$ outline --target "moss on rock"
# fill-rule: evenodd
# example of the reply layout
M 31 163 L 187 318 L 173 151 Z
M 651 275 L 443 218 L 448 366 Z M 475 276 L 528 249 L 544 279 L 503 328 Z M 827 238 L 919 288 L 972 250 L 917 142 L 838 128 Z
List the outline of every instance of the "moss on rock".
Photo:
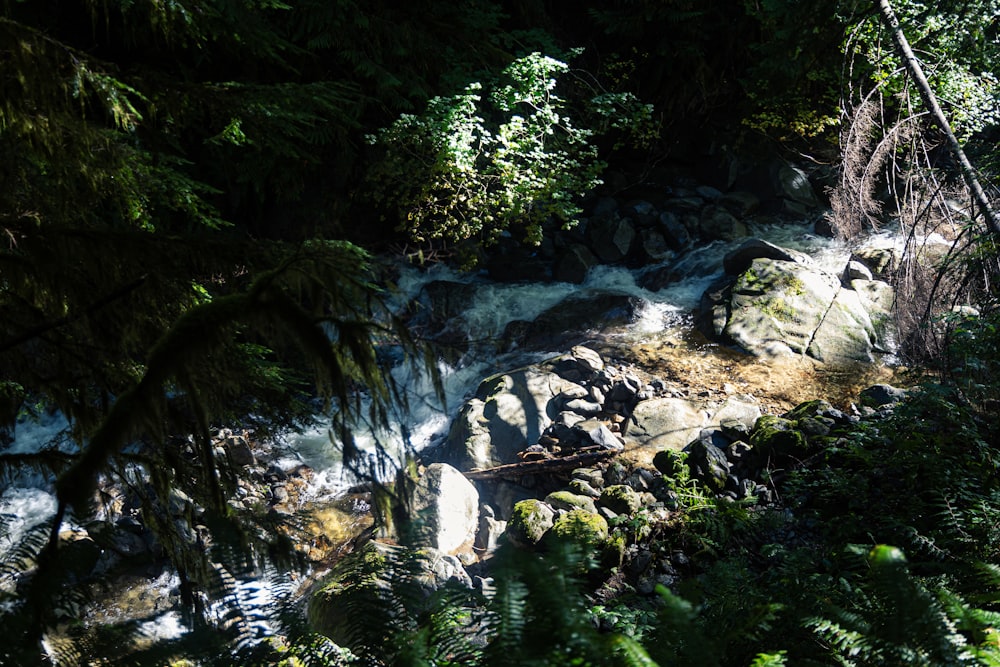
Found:
M 673 450 L 661 450 L 655 454 L 652 460 L 653 467 L 662 474 L 668 477 L 673 477 L 680 473 L 684 464 L 684 456 L 680 453 Z
M 630 515 L 638 511 L 642 504 L 641 496 L 637 492 L 627 485 L 615 485 L 607 487 L 603 490 L 597 503 L 617 514 L 625 514 Z
M 553 526 L 554 518 L 554 512 L 550 506 L 537 499 L 527 499 L 516 503 L 506 529 L 506 534 L 509 541 L 518 546 L 529 547 L 538 543 L 549 529 Z
M 601 547 L 609 540 L 609 527 L 607 522 L 600 514 L 591 513 L 581 509 L 577 509 L 565 513 L 556 520 L 546 537 L 546 541 L 568 541 L 588 550 Z
M 545 503 L 556 509 L 560 509 L 569 511 L 581 509 L 591 513 L 596 513 L 597 509 L 593 499 L 585 495 L 577 494 L 567 490 L 561 490 L 549 494 L 545 499 Z
M 809 452 L 809 445 L 806 436 L 796 428 L 796 423 L 791 420 L 771 415 L 763 415 L 756 423 L 750 437 L 750 444 L 761 462 L 802 458 Z

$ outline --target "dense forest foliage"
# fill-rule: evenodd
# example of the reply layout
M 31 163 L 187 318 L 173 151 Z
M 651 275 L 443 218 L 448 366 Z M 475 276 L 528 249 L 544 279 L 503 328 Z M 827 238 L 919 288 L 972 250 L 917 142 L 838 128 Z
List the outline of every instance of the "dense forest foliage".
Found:
M 35 572 L 20 588 L 0 587 L 0 619 L 10 635 L 0 654 L 10 664 L 29 664 L 47 626 L 75 600 L 58 547 L 63 518 L 93 515 L 97 481 L 107 476 L 140 490 L 152 514 L 179 488 L 208 509 L 219 551 L 174 558 L 188 591 L 213 585 L 205 560 L 215 557 L 247 570 L 287 552 L 263 518 L 234 515 L 224 501 L 239 472 L 214 454 L 209 433 L 236 423 L 263 436 L 305 424 L 332 404 L 345 434 L 354 413 L 385 423 L 400 396 L 386 370 L 385 343 L 432 374 L 431 354 L 385 307 L 377 254 L 403 254 L 472 266 L 500 236 L 537 244 L 542 223 L 571 226 L 609 164 L 637 169 L 666 161 L 693 166 L 718 147 L 805 156 L 837 173 L 831 204 L 842 236 L 929 216 L 937 195 L 962 198 L 961 174 L 924 106 L 873 2 L 812 0 L 547 2 L 355 2 L 351 0 L 3 0 L 0 10 L 0 474 L 8 480 L 28 469 L 55 475 L 59 507 L 54 522 L 36 528 L 0 560 L 0 578 Z M 715 504 L 693 490 L 691 519 L 679 539 L 704 540 L 706 588 L 679 596 L 664 590 L 660 607 L 603 612 L 618 634 L 596 632 L 583 602 L 567 602 L 582 583 L 562 580 L 559 597 L 545 598 L 533 586 L 552 585 L 540 564 L 512 561 L 506 611 L 481 622 L 499 629 L 484 645 L 435 644 L 460 612 L 448 601 L 401 626 L 399 664 L 501 664 L 512 645 L 528 651 L 543 639 L 530 633 L 541 617 L 561 620 L 548 640 L 562 652 L 522 657 L 529 664 L 660 664 L 997 664 L 997 432 L 996 243 L 973 212 L 948 276 L 901 274 L 901 286 L 915 296 L 900 317 L 913 361 L 931 365 L 936 387 L 883 423 L 860 427 L 826 458 L 786 482 L 794 519 Z M 1000 4 L 995 0 L 898 2 L 892 4 L 955 133 L 994 202 L 1000 170 Z M 15 421 L 58 410 L 71 421 L 71 439 L 34 451 L 7 451 Z M 337 664 L 318 641 L 288 648 L 287 664 Z M 948 314 L 959 293 L 978 304 L 981 317 Z M 163 542 L 183 541 L 175 525 L 163 523 Z M 801 537 L 782 546 L 773 537 L 783 530 Z

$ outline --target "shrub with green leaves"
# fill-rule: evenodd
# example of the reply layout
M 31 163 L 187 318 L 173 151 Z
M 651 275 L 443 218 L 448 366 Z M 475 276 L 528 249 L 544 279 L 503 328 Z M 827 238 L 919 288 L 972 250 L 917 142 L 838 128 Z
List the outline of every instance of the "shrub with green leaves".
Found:
M 579 87 L 583 82 L 566 63 L 536 52 L 512 62 L 496 81 L 469 84 L 459 95 L 432 98 L 422 115 L 402 114 L 393 124 L 368 138 L 380 151 L 380 158 L 371 170 L 370 183 L 375 200 L 398 215 L 400 228 L 416 243 L 439 242 L 450 244 L 472 239 L 487 245 L 494 242 L 506 231 L 517 232 L 534 245 L 541 241 L 543 224 L 551 219 L 570 227 L 581 212 L 577 199 L 600 183 L 599 175 L 605 167 L 592 140 L 598 130 L 626 130 L 638 134 L 650 131 L 651 108 L 625 93 L 614 94 L 600 91 L 572 104 L 561 95 L 568 77 Z M 588 92 L 595 93 L 594 88 L 584 85 Z

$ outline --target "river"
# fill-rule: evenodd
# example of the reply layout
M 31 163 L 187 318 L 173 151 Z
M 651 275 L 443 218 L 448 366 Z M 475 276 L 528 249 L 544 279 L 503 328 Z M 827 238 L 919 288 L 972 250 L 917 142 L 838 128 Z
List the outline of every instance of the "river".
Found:
M 612 293 L 632 297 L 639 303 L 634 320 L 609 336 L 619 349 L 640 357 L 643 349 L 656 349 L 668 340 L 673 354 L 698 357 L 688 366 L 708 375 L 733 362 L 734 354 L 720 346 L 676 343 L 692 339 L 692 313 L 706 287 L 722 273 L 722 258 L 739 243 L 718 241 L 692 249 L 671 265 L 680 279 L 657 292 L 640 287 L 642 274 L 662 267 L 656 265 L 633 269 L 611 265 L 593 267 L 583 283 L 496 283 L 481 274 L 460 274 L 440 265 L 427 270 L 401 266 L 391 305 L 402 310 L 432 281 L 450 281 L 474 285 L 460 318 L 473 347 L 458 360 L 438 360 L 438 368 L 445 390 L 445 403 L 439 401 L 427 376 L 400 365 L 392 373 L 409 398 L 409 411 L 396 414 L 397 426 L 392 433 L 378 434 L 377 439 L 401 451 L 404 432 L 408 433 L 410 445 L 420 451 L 440 442 L 460 404 L 473 393 L 483 378 L 566 350 L 498 350 L 496 344 L 512 321 L 530 321 L 573 294 Z M 324 426 L 286 437 L 274 448 L 275 463 L 288 471 L 306 464 L 313 472 L 301 498 L 314 506 L 341 497 L 355 482 L 342 468 L 338 446 Z M 51 518 L 56 508 L 49 478 L 26 471 L 5 479 L 0 496 L 0 552 L 7 552 L 22 539 L 26 531 Z M 751 234 L 781 246 L 806 252 L 821 266 L 837 275 L 846 263 L 851 249 L 839 242 L 815 235 L 805 223 L 751 225 Z M 17 425 L 9 453 L 33 451 L 53 446 L 69 450 L 74 447 L 67 437 L 68 422 L 59 414 L 43 414 L 39 419 L 25 419 Z M 175 608 L 153 609 L 144 632 L 151 640 L 179 638 L 189 629 Z M 241 604 L 263 607 L 273 604 L 266 578 L 241 581 Z M 166 599 L 174 595 L 178 580 L 163 572 L 145 584 L 146 593 Z M 363 448 L 373 449 L 376 435 L 360 430 L 356 437 Z M 115 621 L 115 609 L 106 605 L 98 616 L 103 622 Z M 890 234 L 874 240 L 881 245 L 895 243 Z M 264 622 L 257 634 L 265 637 L 271 628 Z M 788 385 L 787 377 L 776 384 Z

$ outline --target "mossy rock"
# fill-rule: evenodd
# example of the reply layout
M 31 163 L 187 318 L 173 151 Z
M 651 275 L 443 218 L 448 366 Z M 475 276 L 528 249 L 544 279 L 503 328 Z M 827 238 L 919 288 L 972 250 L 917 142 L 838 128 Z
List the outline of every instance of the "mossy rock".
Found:
M 625 534 L 619 531 L 615 531 L 608 539 L 601 548 L 600 553 L 600 566 L 606 569 L 618 568 L 622 565 L 628 544 L 628 541 Z
M 796 425 L 798 430 L 802 432 L 808 438 L 810 442 L 815 443 L 817 438 L 829 436 L 834 425 L 833 420 L 822 417 L 810 417 L 806 416 L 798 420 Z
M 788 412 L 783 415 L 784 418 L 792 421 L 796 421 L 806 417 L 813 418 L 834 409 L 828 401 L 821 399 L 816 399 L 801 403 Z
M 546 497 L 544 502 L 554 508 L 569 511 L 580 509 L 592 513 L 596 513 L 597 509 L 593 499 L 585 495 L 577 494 L 567 490 L 562 490 L 551 493 Z
M 796 428 L 796 423 L 791 420 L 771 415 L 763 415 L 756 423 L 750 437 L 750 444 L 762 466 L 769 461 L 784 461 L 790 459 L 800 459 L 807 455 L 810 449 L 806 436 Z
M 633 489 L 626 485 L 615 485 L 607 487 L 603 490 L 598 500 L 598 504 L 609 509 L 616 514 L 623 515 L 631 515 L 638 511 L 642 505 L 642 500 L 640 495 Z
M 545 537 L 546 543 L 550 544 L 557 541 L 573 543 L 587 550 L 593 550 L 604 546 L 609 538 L 609 525 L 603 516 L 580 509 L 576 509 L 565 513 L 557 519 Z
M 667 477 L 673 477 L 680 473 L 684 464 L 684 458 L 682 454 L 673 450 L 661 450 L 655 454 L 652 460 L 653 467 L 662 474 Z
M 506 533 L 508 540 L 517 546 L 530 547 L 538 543 L 546 533 L 553 525 L 555 513 L 549 505 L 537 499 L 526 499 L 515 504 L 510 519 L 507 524 Z
M 598 498 L 602 492 L 587 482 L 586 480 L 574 478 L 570 480 L 567 486 L 567 490 L 577 495 L 593 498 Z
M 339 644 L 349 642 L 352 624 L 350 610 L 356 601 L 368 598 L 373 600 L 388 594 L 381 583 L 391 578 L 391 570 L 402 548 L 372 541 L 367 543 L 363 548 L 350 554 L 336 564 L 320 590 L 311 597 L 308 607 L 308 620 L 312 629 Z

